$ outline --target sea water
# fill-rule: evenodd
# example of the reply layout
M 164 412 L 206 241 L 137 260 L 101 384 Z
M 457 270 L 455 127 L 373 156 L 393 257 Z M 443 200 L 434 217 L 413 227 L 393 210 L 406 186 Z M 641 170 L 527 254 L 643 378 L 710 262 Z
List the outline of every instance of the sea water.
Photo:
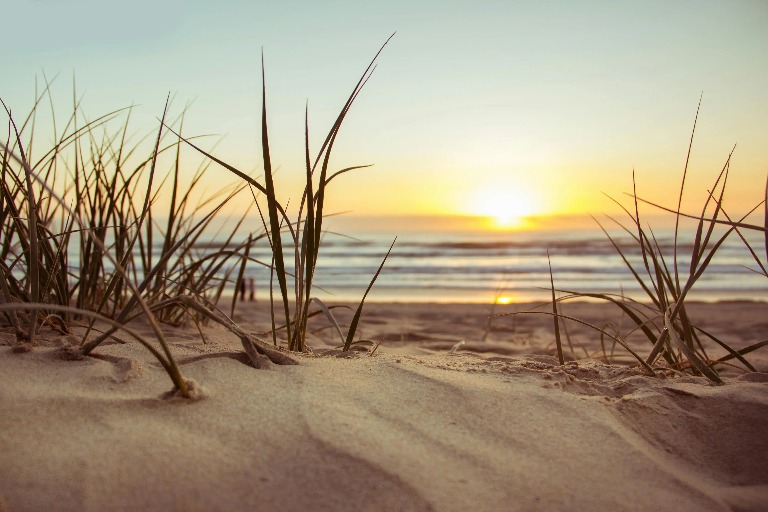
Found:
M 570 231 L 473 232 L 409 232 L 400 234 L 367 300 L 388 301 L 472 302 L 512 301 L 517 302 L 547 300 L 551 297 L 549 260 L 555 289 L 575 292 L 620 294 L 640 300 L 648 300 L 641 287 L 611 241 L 598 229 Z M 327 301 L 355 301 L 361 298 L 394 238 L 394 234 L 358 232 L 343 236 L 329 234 L 324 236 L 316 269 L 313 295 Z M 692 288 L 688 298 L 696 300 L 768 300 L 768 278 L 754 271 L 760 268 L 741 239 L 733 234 L 717 251 L 708 268 Z M 614 234 L 614 241 L 648 286 L 653 286 L 644 266 L 642 253 L 629 234 Z M 265 297 L 270 278 L 269 263 L 271 254 L 266 243 L 253 249 L 253 255 L 268 265 L 250 265 L 247 273 L 256 279 L 258 293 Z M 690 274 L 690 256 L 694 247 L 693 234 L 679 236 L 677 242 L 677 264 L 682 287 Z M 656 240 L 668 269 L 674 274 L 675 252 L 674 232 L 656 232 Z M 765 248 L 759 236 L 748 240 L 765 266 Z M 286 265 L 292 264 L 293 252 L 287 252 Z
M 551 298 L 549 262 L 555 287 L 562 296 L 566 291 L 595 294 L 617 294 L 644 301 L 649 299 L 619 253 L 617 246 L 648 287 L 652 287 L 639 247 L 630 234 L 620 230 L 612 233 L 613 242 L 600 229 L 500 231 L 394 231 L 327 233 L 323 236 L 311 295 L 326 301 L 357 301 L 361 299 L 395 237 L 397 241 L 366 300 L 410 302 L 513 302 L 546 301 Z M 718 249 L 707 269 L 691 289 L 689 299 L 706 301 L 729 300 L 768 300 L 768 277 L 759 273 L 759 266 L 743 241 L 733 232 Z M 674 275 L 676 245 L 680 284 L 684 286 L 691 272 L 690 256 L 694 248 L 695 229 L 687 229 L 675 240 L 673 230 L 655 231 L 656 242 L 670 271 Z M 255 278 L 257 300 L 269 297 L 271 252 L 267 239 L 263 236 L 252 248 L 245 276 Z M 201 236 L 188 256 L 195 260 L 222 248 L 222 240 Z M 765 242 L 758 231 L 743 233 L 762 263 L 766 265 Z M 218 272 L 220 278 L 235 279 L 240 261 L 234 258 Z M 286 235 L 284 242 L 286 270 L 293 275 L 294 255 L 292 242 Z M 68 255 L 73 274 L 77 272 L 78 254 Z M 162 246 L 153 249 L 153 261 L 158 261 Z M 231 249 L 248 236 L 238 232 L 237 243 L 229 244 Z M 273 279 L 272 288 L 279 294 L 277 280 Z M 237 285 L 230 283 L 227 287 L 232 294 Z M 289 276 L 288 285 L 292 290 L 294 284 Z M 709 246 L 718 239 L 715 234 Z

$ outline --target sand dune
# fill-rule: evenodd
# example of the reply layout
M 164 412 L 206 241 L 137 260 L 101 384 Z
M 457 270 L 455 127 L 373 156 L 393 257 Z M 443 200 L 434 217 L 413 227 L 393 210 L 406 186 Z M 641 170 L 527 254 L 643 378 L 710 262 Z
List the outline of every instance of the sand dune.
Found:
M 768 373 L 725 372 L 726 386 L 711 386 L 705 379 L 671 372 L 653 378 L 634 367 L 598 362 L 599 340 L 586 331 L 571 328 L 579 356 L 561 368 L 552 356 L 552 335 L 542 318 L 496 319 L 484 342 L 488 306 L 371 304 L 363 320 L 364 336 L 384 341 L 372 357 L 364 352 L 336 354 L 329 329 L 318 331 L 310 343 L 316 354 L 297 356 L 300 365 L 255 370 L 238 357 L 239 341 L 223 329 L 205 329 L 206 345 L 193 330 L 167 329 L 184 375 L 202 389 L 204 397 L 195 401 L 163 397 L 171 382 L 145 349 L 134 344 L 102 344 L 96 357 L 67 362 L 57 357 L 56 345 L 63 342 L 51 334 L 29 353 L 14 353 L 10 346 L 0 347 L 0 511 L 40 510 L 350 510 L 761 510 L 768 501 Z M 733 333 L 730 341 L 748 343 L 755 333 L 765 333 L 765 303 L 726 303 L 700 306 L 712 330 Z M 236 320 L 256 330 L 264 319 L 263 309 L 245 304 Z M 574 313 L 607 321 L 612 312 L 601 306 L 573 305 Z M 763 355 L 753 359 L 763 372 L 768 369 Z M 744 318 L 739 330 L 732 325 L 736 312 Z M 447 353 L 459 339 L 467 342 L 453 353 Z M 317 318 L 312 327 L 321 330 L 323 321 Z

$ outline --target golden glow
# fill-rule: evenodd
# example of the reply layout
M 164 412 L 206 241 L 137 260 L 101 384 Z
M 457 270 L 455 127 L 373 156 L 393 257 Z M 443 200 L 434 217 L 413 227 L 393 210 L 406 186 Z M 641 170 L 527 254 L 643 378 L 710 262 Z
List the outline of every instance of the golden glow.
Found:
M 538 214 L 541 207 L 534 195 L 525 189 L 511 189 L 488 190 L 480 191 L 475 194 L 469 207 L 471 213 L 488 217 L 491 221 L 491 227 L 498 229 L 517 229 L 526 227 L 526 217 Z
M 496 298 L 496 303 L 498 304 L 505 305 L 510 304 L 513 302 L 513 298 L 509 296 L 500 296 Z

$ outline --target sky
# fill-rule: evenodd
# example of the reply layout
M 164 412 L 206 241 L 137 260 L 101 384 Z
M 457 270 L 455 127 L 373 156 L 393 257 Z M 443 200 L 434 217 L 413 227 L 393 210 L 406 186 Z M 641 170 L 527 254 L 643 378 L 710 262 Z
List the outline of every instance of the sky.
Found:
M 18 0 L 3 6 L 5 51 L 0 54 L 0 97 L 15 112 L 27 112 L 44 77 L 54 78 L 54 99 L 61 116 L 71 107 L 73 84 L 90 118 L 135 103 L 132 125 L 140 135 L 156 130 L 168 93 L 174 97 L 171 111 L 178 115 L 188 104 L 184 127 L 185 135 L 213 135 L 201 141 L 221 159 L 257 177 L 262 169 L 260 140 L 261 56 L 264 52 L 271 151 L 284 199 L 299 200 L 303 177 L 304 109 L 308 103 L 311 144 L 315 153 L 355 83 L 386 38 L 397 32 L 380 56 L 375 72 L 345 120 L 331 163 L 333 169 L 373 163 L 372 167 L 335 179 L 328 203 L 332 211 L 352 211 L 352 217 L 391 217 L 404 226 L 410 216 L 497 215 L 499 223 L 518 224 L 516 217 L 534 215 L 543 221 L 617 210 L 607 195 L 624 200 L 636 175 L 638 195 L 674 206 L 699 99 L 703 97 L 685 191 L 690 211 L 698 207 L 735 144 L 727 202 L 732 212 L 742 212 L 761 201 L 768 169 L 768 30 L 768 2 L 762 1 L 420 1 L 164 1 Z M 229 172 L 213 166 L 206 176 L 211 188 L 234 180 Z M 241 209 L 249 200 L 243 195 L 232 206 Z M 190 175 L 199 160 L 189 154 Z

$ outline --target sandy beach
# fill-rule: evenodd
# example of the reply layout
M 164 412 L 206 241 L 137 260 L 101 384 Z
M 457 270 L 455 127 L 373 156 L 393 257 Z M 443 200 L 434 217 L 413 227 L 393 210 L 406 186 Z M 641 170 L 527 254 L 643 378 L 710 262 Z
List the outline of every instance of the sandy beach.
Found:
M 8 1 L 2 10 L 6 49 L 0 94 L 0 512 L 532 512 L 768 512 L 768 101 L 768 1 L 696 2 L 473 2 L 244 2 L 74 2 Z
M 557 365 L 550 317 L 529 315 L 495 318 L 488 329 L 488 304 L 368 304 L 361 323 L 361 336 L 381 343 L 372 355 L 369 347 L 344 353 L 335 347 L 334 333 L 324 318 L 312 318 L 309 354 L 294 356 L 299 364 L 258 370 L 246 364 L 238 338 L 220 327 L 203 327 L 204 339 L 194 326 L 164 327 L 185 378 L 195 382 L 202 398 L 193 401 L 164 395 L 173 385 L 149 352 L 136 343 L 109 342 L 81 361 L 62 361 L 57 352 L 68 339 L 45 329 L 31 352 L 15 353 L 9 328 L 0 338 L 0 511 L 206 510 L 354 511 L 367 510 L 501 511 L 512 510 L 763 510 L 768 500 L 768 358 L 759 350 L 748 358 L 760 372 L 724 369 L 725 386 L 714 386 L 705 379 L 668 370 L 651 377 L 623 356 L 606 362 L 598 335 L 573 323 L 567 327 L 574 353 L 568 349 L 566 366 Z M 765 338 L 768 305 L 756 301 L 689 305 L 697 321 L 738 348 Z M 565 312 L 597 325 L 622 322 L 615 310 L 602 304 L 567 304 Z M 260 333 L 268 324 L 265 305 L 241 304 L 234 319 L 245 328 Z M 495 314 L 527 309 L 526 305 L 496 306 Z M 349 314 L 335 310 L 343 326 Z

